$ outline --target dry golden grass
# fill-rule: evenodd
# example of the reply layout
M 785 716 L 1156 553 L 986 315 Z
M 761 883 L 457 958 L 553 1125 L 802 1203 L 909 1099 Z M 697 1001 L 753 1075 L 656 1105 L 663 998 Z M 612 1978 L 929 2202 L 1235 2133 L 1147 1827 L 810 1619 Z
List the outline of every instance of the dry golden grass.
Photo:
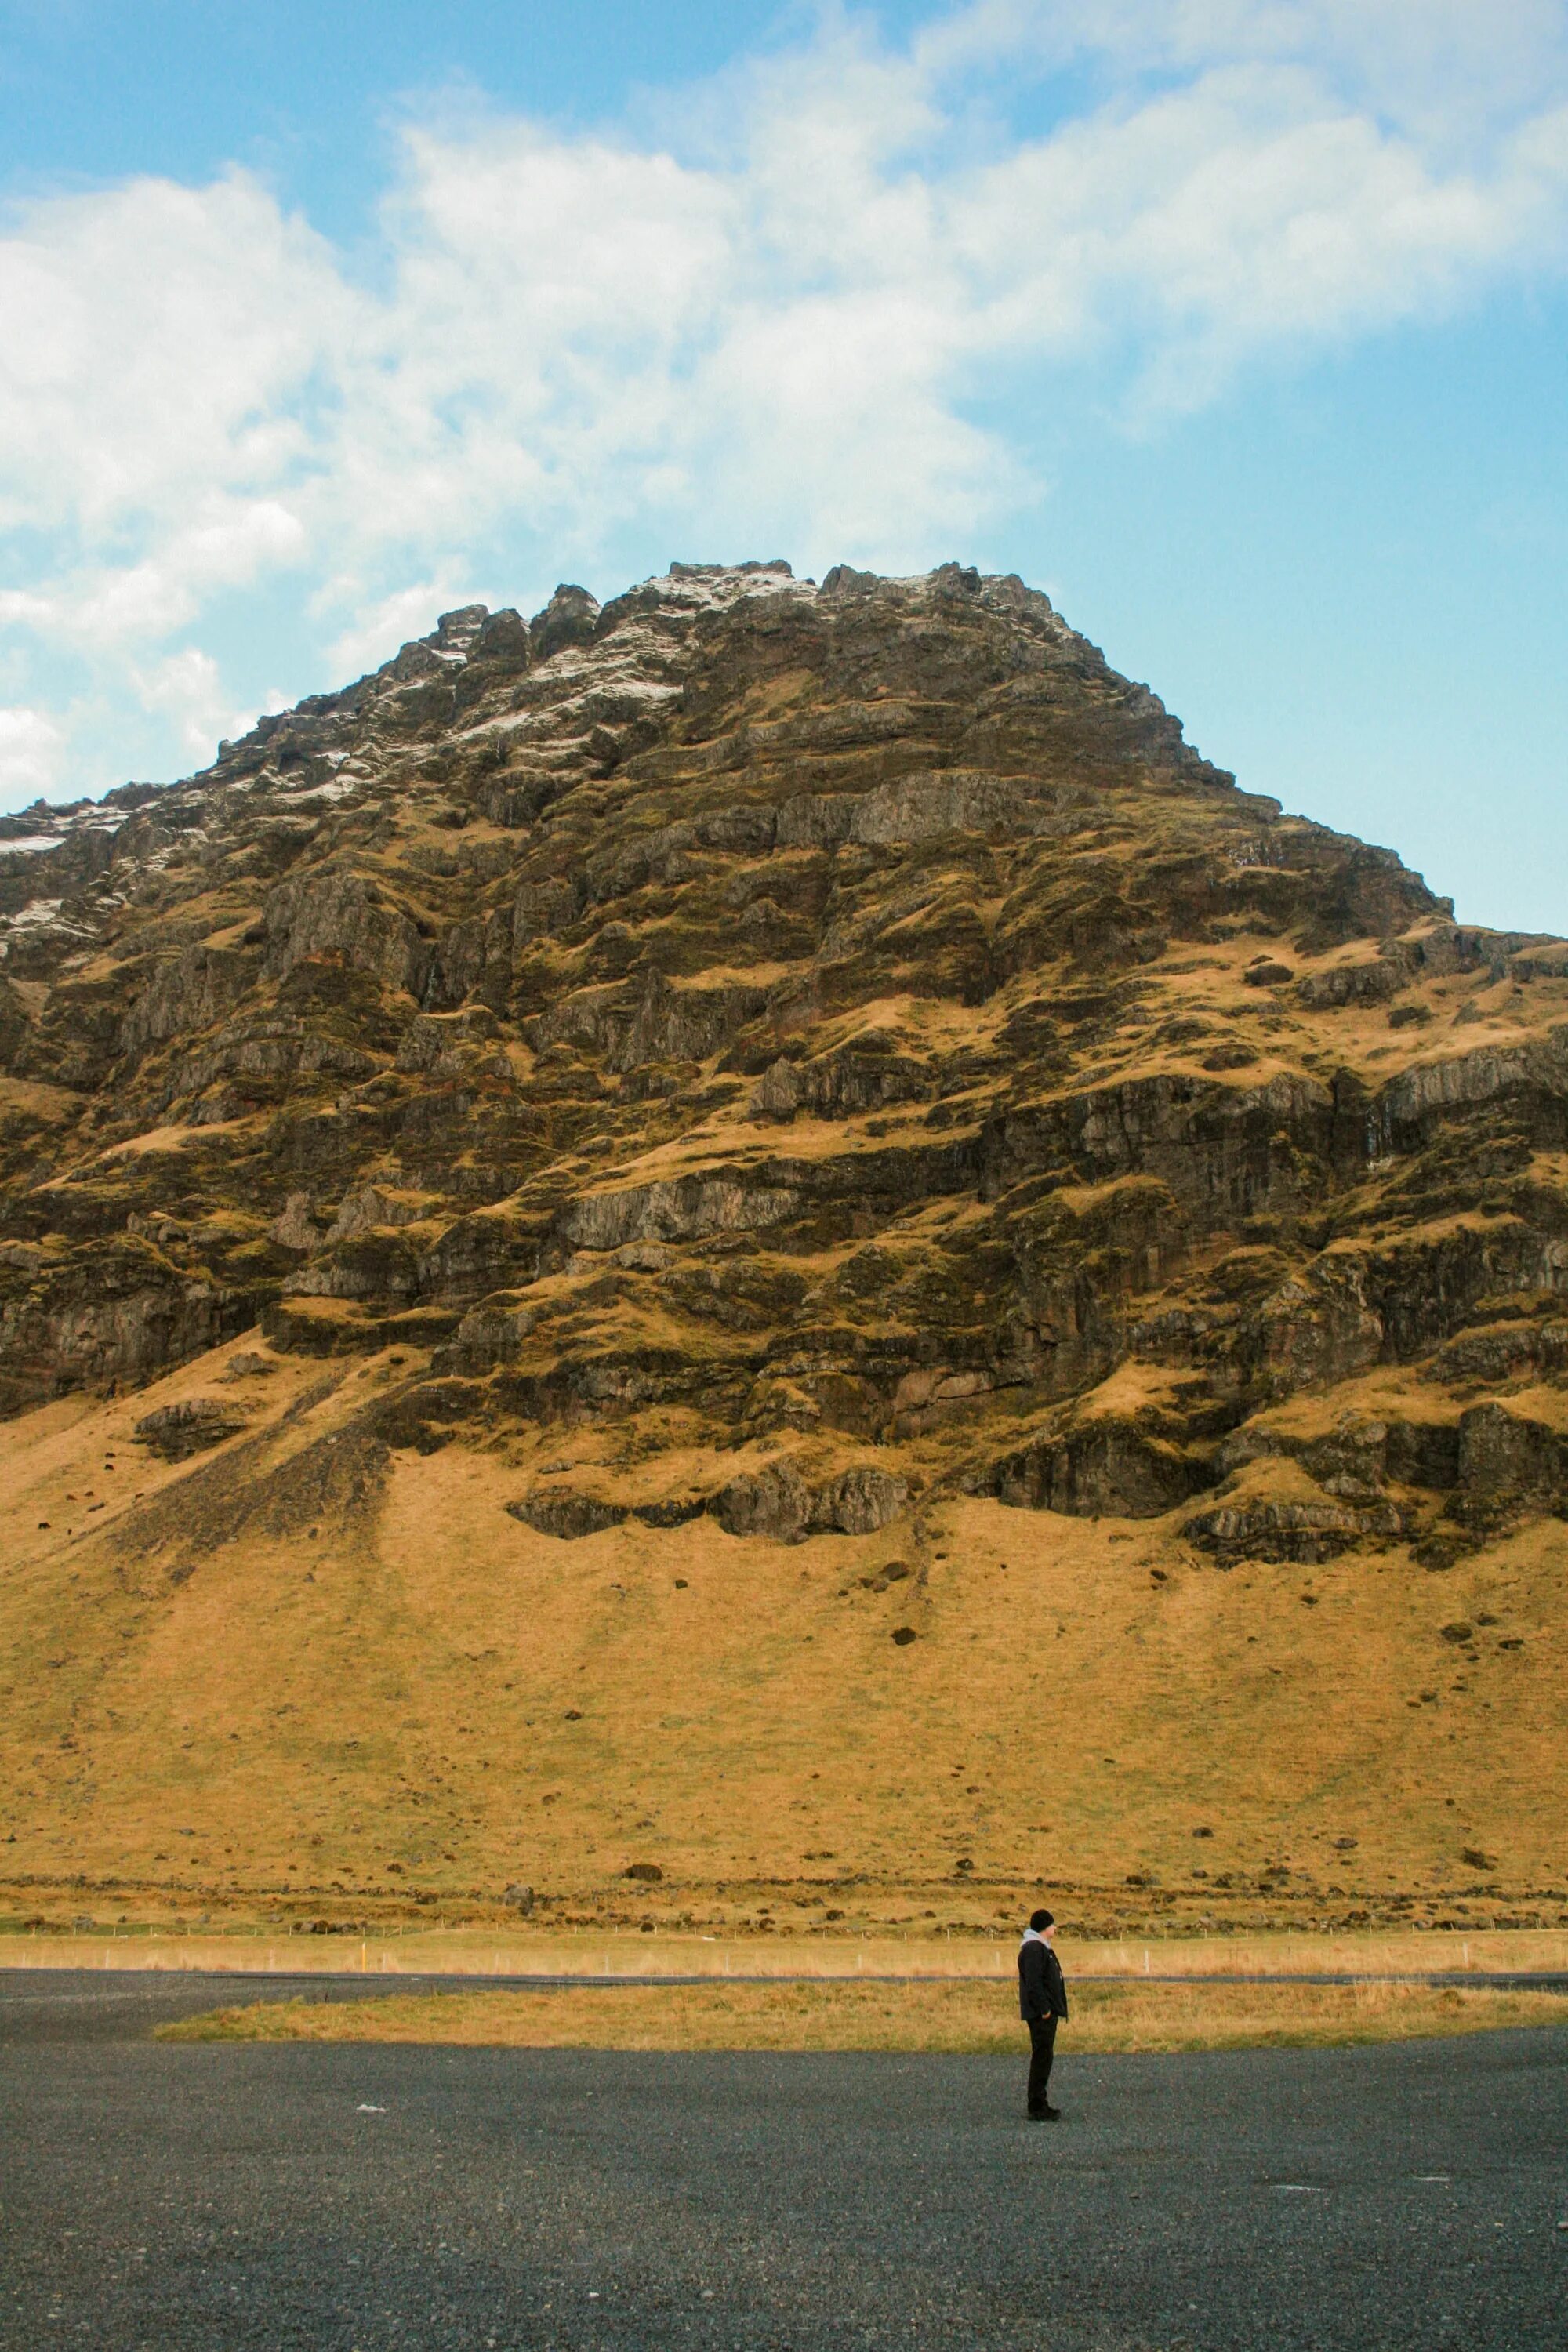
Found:
M 660 1931 L 647 1935 L 564 1929 L 532 1932 L 479 1927 L 399 1934 L 298 1936 L 259 1927 L 245 1934 L 189 1930 L 175 1936 L 151 1925 L 86 1933 L 0 1934 L 0 1967 L 378 1976 L 742 1978 L 847 1979 L 902 1977 L 1012 1985 L 1015 1972 L 1016 1936 L 934 1937 L 916 1931 L 847 1937 L 826 1931 L 805 1937 L 700 1936 Z M 1058 1947 L 1072 1986 L 1114 1978 L 1331 1975 L 1367 1977 L 1473 1972 L 1479 1980 L 1502 1972 L 1568 1972 L 1568 1931 L 1484 1931 L 1394 1934 L 1275 1934 L 1204 1938 L 1131 1937 L 1110 1943 L 1058 1934 Z
M 1182 1926 L 1367 1920 L 1398 1890 L 1484 1923 L 1526 1907 L 1554 1927 L 1568 1871 L 1568 1676 L 1562 1671 L 1568 1529 L 1549 1519 L 1445 1575 L 1427 1574 L 1398 1549 L 1310 1569 L 1247 1565 L 1224 1574 L 1181 1546 L 1171 1521 L 1075 1520 L 955 1498 L 911 1528 L 789 1547 L 727 1537 L 710 1518 L 664 1533 L 633 1524 L 572 1544 L 536 1534 L 505 1514 L 543 1461 L 609 1468 L 610 1425 L 395 1459 L 374 1517 L 272 1538 L 258 1521 L 227 1543 L 136 1538 L 146 1513 L 190 1476 L 226 1474 L 224 1451 L 178 1467 L 153 1462 L 131 1440 L 134 1419 L 177 1396 L 235 1397 L 268 1433 L 246 1459 L 276 1467 L 347 1423 L 392 1375 L 386 1361 L 282 1360 L 268 1380 L 214 1385 L 251 1336 L 128 1400 L 68 1400 L 0 1428 L 7 1529 L 0 1591 L 0 1857 L 12 1884 L 58 1886 L 67 1915 L 97 1907 L 72 1878 L 134 1891 L 135 1904 L 195 1916 L 241 1895 L 312 1897 L 339 1915 L 421 1890 L 448 1920 L 524 1879 L 580 1917 L 648 1916 L 731 1932 L 770 1903 L 775 1927 L 920 1932 L 1006 1923 L 1042 1888 L 1093 1927 L 1150 1924 L 1167 1895 Z M 1495 1620 L 1468 1663 L 1441 1635 L 1458 1619 Z M 860 1581 L 897 1554 L 919 1570 L 879 1595 Z M 663 1866 L 659 1887 L 628 1886 L 621 1874 L 639 1859 Z M 669 1471 L 699 1434 L 670 1428 Z M 1464 1849 L 1496 1858 L 1479 1884 Z
M 910 1986 L 846 1984 L 710 1985 L 388 1996 L 351 2002 L 273 2002 L 221 2009 L 159 2030 L 167 2040 L 390 2042 L 641 2050 L 846 2050 L 1017 2053 L 1024 2032 L 1003 1988 L 959 1983 Z M 1152 1986 L 1078 1988 L 1059 2044 L 1062 2054 L 1357 2043 L 1531 2024 L 1568 2024 L 1568 1995 L 1387 1986 Z

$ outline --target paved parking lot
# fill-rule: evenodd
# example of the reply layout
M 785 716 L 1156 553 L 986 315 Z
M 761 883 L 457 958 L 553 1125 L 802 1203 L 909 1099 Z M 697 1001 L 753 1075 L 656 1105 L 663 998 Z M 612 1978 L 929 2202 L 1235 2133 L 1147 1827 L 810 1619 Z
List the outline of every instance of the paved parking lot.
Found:
M 1568 2042 L 1560 2029 L 1499 2033 L 1366 2050 L 1074 2060 L 1064 2034 L 1058 2126 L 1021 2121 L 1022 2060 L 865 2055 L 666 2055 L 367 2046 L 162 2045 L 148 2038 L 154 2021 L 235 1997 L 234 1981 L 8 1970 L 0 1975 L 0 2347 L 11 2352 L 76 2342 L 103 2352 L 393 2352 L 614 2347 L 955 2347 L 980 2352 L 1562 2352 L 1568 2336 Z

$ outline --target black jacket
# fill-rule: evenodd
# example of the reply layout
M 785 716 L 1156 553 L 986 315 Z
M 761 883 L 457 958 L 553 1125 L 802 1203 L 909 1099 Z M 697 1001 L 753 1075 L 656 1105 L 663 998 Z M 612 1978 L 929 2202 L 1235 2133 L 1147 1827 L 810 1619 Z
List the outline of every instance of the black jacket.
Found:
M 1031 1937 L 1021 1946 L 1018 1957 L 1021 2016 L 1026 2022 L 1052 2016 L 1066 2020 L 1068 2012 L 1063 1974 L 1055 1952 L 1044 1942 Z

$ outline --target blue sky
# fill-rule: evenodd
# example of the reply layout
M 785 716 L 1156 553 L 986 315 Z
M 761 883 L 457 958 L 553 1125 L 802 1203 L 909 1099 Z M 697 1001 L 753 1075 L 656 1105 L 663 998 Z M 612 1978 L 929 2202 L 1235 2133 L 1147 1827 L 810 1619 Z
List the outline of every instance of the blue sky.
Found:
M 356 674 L 469 595 L 532 608 L 564 576 L 606 594 L 671 559 L 786 554 L 805 572 L 841 559 L 909 571 L 952 556 L 1023 573 L 1181 715 L 1203 751 L 1291 806 L 1396 846 L 1473 920 L 1568 932 L 1568 5 L 1527 0 L 971 0 L 860 9 L 686 5 L 242 5 L 217 0 L 0 2 L 0 806 L 188 772 L 255 713 Z

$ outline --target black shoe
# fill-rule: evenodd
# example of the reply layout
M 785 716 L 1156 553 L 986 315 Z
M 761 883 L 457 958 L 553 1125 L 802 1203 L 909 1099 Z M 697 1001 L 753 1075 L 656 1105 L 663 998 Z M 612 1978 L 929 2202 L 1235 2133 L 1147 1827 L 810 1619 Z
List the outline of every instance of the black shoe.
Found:
M 1047 2105 L 1039 2110 L 1028 2110 L 1027 2119 L 1031 2121 L 1053 2121 L 1060 2119 L 1061 2111 Z

